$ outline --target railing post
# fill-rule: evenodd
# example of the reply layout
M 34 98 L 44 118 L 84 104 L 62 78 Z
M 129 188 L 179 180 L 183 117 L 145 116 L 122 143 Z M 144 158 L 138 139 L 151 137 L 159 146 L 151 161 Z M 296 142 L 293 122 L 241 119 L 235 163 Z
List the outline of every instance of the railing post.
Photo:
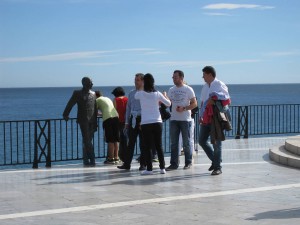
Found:
M 244 108 L 241 106 L 239 106 L 238 109 L 238 115 L 237 130 L 236 134 L 235 139 L 240 139 L 240 138 L 243 134 L 244 138 L 248 138 L 248 106 L 245 106 Z
M 245 127 L 244 134 L 244 138 L 248 138 L 248 106 L 245 106 L 245 112 L 246 110 L 245 115 Z
M 35 121 L 34 126 L 34 154 L 33 167 L 31 168 L 36 169 L 38 168 L 38 152 L 37 137 L 37 121 Z
M 42 127 L 41 122 L 42 121 L 35 121 L 34 138 L 34 158 L 33 167 L 31 168 L 37 169 L 38 167 L 38 163 L 41 162 L 41 157 L 44 156 L 46 160 L 46 167 L 51 167 L 51 133 L 50 120 L 46 120 Z M 42 145 L 41 138 L 43 137 L 45 142 L 43 146 Z M 48 126 L 47 133 L 45 132 L 46 128 Z M 39 153 L 39 148 L 41 151 L 40 156 Z M 38 127 L 40 132 L 38 135 Z M 47 154 L 46 151 L 46 147 L 47 149 Z
M 46 163 L 46 167 L 49 168 L 51 167 L 51 124 L 50 120 L 47 121 L 48 125 L 48 137 L 46 141 L 47 141 L 47 147 L 48 145 L 47 150 Z

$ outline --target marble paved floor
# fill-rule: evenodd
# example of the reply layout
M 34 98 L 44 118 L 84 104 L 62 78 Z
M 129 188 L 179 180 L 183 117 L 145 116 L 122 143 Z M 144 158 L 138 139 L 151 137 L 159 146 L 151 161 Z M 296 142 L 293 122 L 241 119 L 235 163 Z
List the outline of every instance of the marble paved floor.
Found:
M 300 224 L 300 170 L 281 166 L 270 161 L 268 155 L 268 150 L 272 145 L 283 144 L 287 137 L 281 136 L 271 137 L 253 138 L 236 140 L 232 139 L 223 142 L 223 174 L 219 176 L 211 176 L 207 169 L 211 164 L 201 149 L 195 156 L 193 167 L 189 170 L 182 170 L 183 165 L 177 170 L 163 175 L 159 173 L 158 163 L 154 164 L 155 175 L 141 176 L 138 170 L 138 163 L 133 163 L 131 171 L 127 172 L 121 171 L 114 166 L 108 166 L 99 161 L 96 168 L 82 168 L 80 163 L 53 166 L 52 169 L 5 169 L 0 170 L 0 225 L 21 224 L 36 225 L 40 224 L 53 225 L 65 224 L 76 225 L 107 224 L 205 224 L 213 225 L 224 224 Z M 170 159 L 166 156 L 166 165 Z

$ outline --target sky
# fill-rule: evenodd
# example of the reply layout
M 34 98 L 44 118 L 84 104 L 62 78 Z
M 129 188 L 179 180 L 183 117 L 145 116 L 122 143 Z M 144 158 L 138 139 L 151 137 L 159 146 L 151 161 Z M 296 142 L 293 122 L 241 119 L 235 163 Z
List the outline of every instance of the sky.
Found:
M 217 78 L 228 84 L 300 83 L 300 0 L 218 0 L 105 0 L 0 0 L 0 88 L 21 87 L 68 87 L 81 86 L 81 78 L 87 76 L 91 77 L 95 86 L 122 86 L 133 85 L 134 75 L 139 72 L 153 74 L 156 85 L 171 85 L 173 71 L 177 69 L 184 71 L 186 83 L 193 85 L 203 84 L 202 68 L 207 65 L 213 66 L 217 73 Z

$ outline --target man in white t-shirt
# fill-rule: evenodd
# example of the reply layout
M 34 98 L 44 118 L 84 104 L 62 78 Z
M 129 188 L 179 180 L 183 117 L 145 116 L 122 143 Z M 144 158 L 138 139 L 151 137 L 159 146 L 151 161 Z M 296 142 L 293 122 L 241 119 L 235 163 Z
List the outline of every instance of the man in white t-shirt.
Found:
M 179 149 L 178 145 L 180 132 L 182 135 L 183 146 L 185 157 L 185 164 L 184 169 L 189 169 L 192 165 L 192 152 L 190 146 L 190 136 L 191 116 L 191 110 L 197 107 L 197 103 L 194 91 L 190 86 L 184 84 L 184 73 L 179 70 L 175 70 L 173 74 L 173 80 L 174 86 L 170 88 L 168 92 L 168 96 L 171 101 L 172 105 L 171 110 L 170 127 L 171 149 L 171 153 L 170 166 L 165 170 L 176 170 L 179 166 Z

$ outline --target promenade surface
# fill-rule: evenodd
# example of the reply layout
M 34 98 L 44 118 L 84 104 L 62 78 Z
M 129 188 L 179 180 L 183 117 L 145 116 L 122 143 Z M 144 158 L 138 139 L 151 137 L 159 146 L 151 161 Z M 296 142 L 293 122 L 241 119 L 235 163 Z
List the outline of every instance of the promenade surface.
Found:
M 158 164 L 154 163 L 155 175 L 141 176 L 138 170 L 138 164 L 134 162 L 131 171 L 127 172 L 118 170 L 115 166 L 104 166 L 100 160 L 95 168 L 82 168 L 80 163 L 66 165 L 54 166 L 50 169 L 37 169 L 0 170 L 0 225 L 20 224 L 24 225 L 55 225 L 128 224 L 206 224 L 210 225 L 269 224 L 275 225 L 279 224 L 300 225 L 300 170 L 282 166 L 269 160 L 268 151 L 271 146 L 283 143 L 287 137 L 276 136 L 225 141 L 223 145 L 223 174 L 218 176 L 211 176 L 208 170 L 210 164 L 202 149 L 194 158 L 194 166 L 189 170 L 183 170 L 183 165 L 177 170 L 163 175 L 159 173 Z M 166 156 L 166 164 L 169 165 L 169 158 Z

